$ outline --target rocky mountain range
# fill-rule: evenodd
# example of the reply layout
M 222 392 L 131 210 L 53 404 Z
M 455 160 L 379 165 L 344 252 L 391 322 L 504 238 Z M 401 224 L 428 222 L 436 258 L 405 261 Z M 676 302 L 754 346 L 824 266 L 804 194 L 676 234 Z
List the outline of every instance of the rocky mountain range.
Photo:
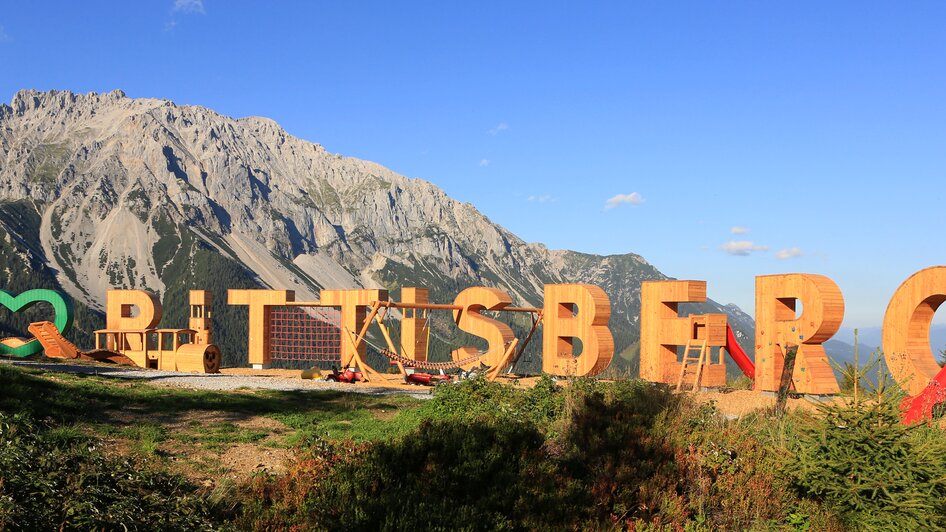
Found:
M 374 163 L 329 153 L 322 146 L 290 136 L 272 120 L 256 117 L 233 119 L 202 107 L 179 105 L 166 100 L 127 97 L 123 92 L 78 94 L 61 91 L 18 91 L 10 105 L 0 105 L 0 268 L 0 280 L 6 287 L 34 283 L 65 289 L 82 308 L 76 338 L 88 343 L 88 332 L 99 325 L 107 288 L 146 288 L 161 294 L 165 304 L 165 327 L 185 325 L 187 289 L 210 289 L 216 297 L 215 325 L 229 365 L 245 360 L 245 309 L 225 305 L 226 288 L 265 287 L 295 289 L 298 300 L 316 300 L 321 288 L 380 287 L 396 291 L 402 286 L 428 286 L 433 301 L 448 302 L 464 287 L 482 285 L 502 288 L 519 304 L 541 306 L 544 283 L 588 282 L 604 287 L 612 301 L 611 327 L 623 362 L 632 365 L 639 333 L 640 281 L 667 278 L 637 254 L 602 256 L 548 249 L 542 244 L 528 243 L 488 219 L 471 204 L 456 201 L 430 182 L 405 177 Z M 692 311 L 728 312 L 745 347 L 751 343 L 752 319 L 737 308 L 709 303 Z M 443 347 L 452 341 L 446 318 L 435 335 Z M 536 369 L 535 356 L 522 363 Z

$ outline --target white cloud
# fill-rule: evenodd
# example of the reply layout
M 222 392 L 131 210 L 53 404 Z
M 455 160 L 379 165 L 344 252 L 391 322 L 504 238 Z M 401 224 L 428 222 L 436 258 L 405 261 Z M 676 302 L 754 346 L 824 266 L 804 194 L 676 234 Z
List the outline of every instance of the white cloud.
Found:
M 3 42 L 12 41 L 12 37 L 6 32 L 4 26 L 0 25 L 0 42 Z
M 633 192 L 629 194 L 618 194 L 608 199 L 605 205 L 605 209 L 611 209 L 623 204 L 629 204 L 633 206 L 640 205 L 644 201 L 641 195 L 637 192 Z
M 775 253 L 775 257 L 780 260 L 784 260 L 792 258 L 796 258 L 802 256 L 802 251 L 797 247 L 793 247 L 786 249 L 780 250 Z
M 721 250 L 731 255 L 738 256 L 747 256 L 754 252 L 765 251 L 769 250 L 768 246 L 758 245 L 750 241 L 730 241 L 720 246 Z
M 485 167 L 489 166 L 490 162 L 488 159 L 481 159 L 479 162 L 479 166 L 481 167 Z
M 173 12 L 192 13 L 205 14 L 206 12 L 204 6 L 203 0 L 174 0 Z
M 731 233 L 734 235 L 740 235 L 745 234 L 750 232 L 750 229 L 746 227 L 739 226 L 735 226 L 731 228 Z
M 500 122 L 497 126 L 487 131 L 487 133 L 494 136 L 501 132 L 509 129 L 509 125 L 504 122 Z
M 551 203 L 557 201 L 557 198 L 555 198 L 550 195 L 531 195 L 527 197 L 527 201 L 531 202 L 540 203 Z

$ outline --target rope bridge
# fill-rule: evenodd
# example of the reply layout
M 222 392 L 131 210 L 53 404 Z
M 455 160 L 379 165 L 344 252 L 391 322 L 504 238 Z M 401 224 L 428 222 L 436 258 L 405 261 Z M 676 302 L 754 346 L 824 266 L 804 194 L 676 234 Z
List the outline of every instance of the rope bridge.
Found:
M 375 347 L 380 353 L 390 359 L 400 363 L 407 367 L 413 367 L 421 369 L 439 370 L 454 369 L 470 363 L 474 362 L 480 358 L 483 354 L 477 354 L 458 361 L 431 362 L 427 361 L 418 361 L 401 355 L 388 349 Z

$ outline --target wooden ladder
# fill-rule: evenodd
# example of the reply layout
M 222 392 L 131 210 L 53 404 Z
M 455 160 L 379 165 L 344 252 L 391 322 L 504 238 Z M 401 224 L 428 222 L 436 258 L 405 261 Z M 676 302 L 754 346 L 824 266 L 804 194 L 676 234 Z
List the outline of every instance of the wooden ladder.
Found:
M 689 339 L 684 349 L 680 372 L 676 388 L 676 391 L 682 391 L 686 370 L 690 364 L 696 362 L 697 366 L 695 376 L 692 385 L 692 390 L 698 390 L 700 385 L 703 369 L 708 361 L 707 339 L 703 339 L 698 345 L 693 345 L 697 340 Z M 692 352 L 699 352 L 695 357 L 690 356 Z

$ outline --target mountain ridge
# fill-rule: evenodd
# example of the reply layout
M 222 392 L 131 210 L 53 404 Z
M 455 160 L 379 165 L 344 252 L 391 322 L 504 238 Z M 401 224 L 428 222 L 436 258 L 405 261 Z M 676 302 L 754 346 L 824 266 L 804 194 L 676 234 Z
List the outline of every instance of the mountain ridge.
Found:
M 612 327 L 618 353 L 631 348 L 639 335 L 640 281 L 668 279 L 637 253 L 603 256 L 567 250 L 551 250 L 541 243 L 527 243 L 468 204 L 453 199 L 433 183 L 400 175 L 376 163 L 329 153 L 320 145 L 291 136 L 272 119 L 257 117 L 231 118 L 202 107 L 179 105 L 167 100 L 130 98 L 121 91 L 83 94 L 24 90 L 0 108 L 0 200 L 8 204 L 30 202 L 41 220 L 26 239 L 8 224 L 3 228 L 43 258 L 56 282 L 74 298 L 95 311 L 103 309 L 105 291 L 110 288 L 149 288 L 171 303 L 189 288 L 213 288 L 218 296 L 217 315 L 222 325 L 239 318 L 239 311 L 221 303 L 221 289 L 241 287 L 270 287 L 296 290 L 298 299 L 317 299 L 319 289 L 372 287 L 396 290 L 403 286 L 427 286 L 434 301 L 450 301 L 463 287 L 483 285 L 504 289 L 519 303 L 540 306 L 544 283 L 586 282 L 602 286 L 612 299 Z M 737 308 L 708 303 L 698 307 L 703 312 L 727 312 L 734 317 L 738 336 L 744 340 L 752 336 Z M 445 345 L 458 338 L 444 321 L 437 330 Z M 230 285 L 197 267 L 226 270 Z M 173 309 L 167 321 L 182 314 Z

